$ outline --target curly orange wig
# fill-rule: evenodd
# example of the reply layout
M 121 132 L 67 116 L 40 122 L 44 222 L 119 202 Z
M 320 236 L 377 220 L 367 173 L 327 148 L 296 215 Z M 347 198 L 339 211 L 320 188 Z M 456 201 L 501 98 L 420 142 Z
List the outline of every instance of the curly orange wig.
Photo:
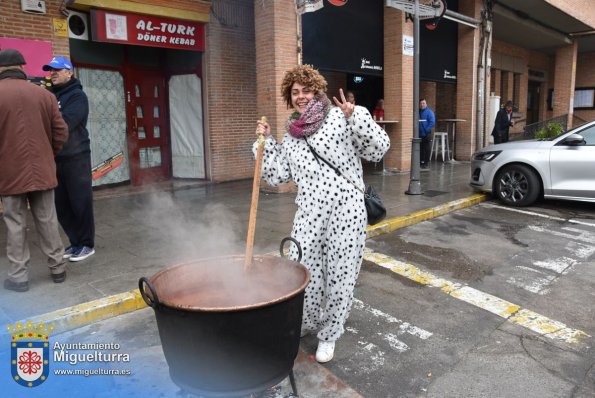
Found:
M 313 90 L 315 94 L 318 94 L 326 91 L 327 87 L 327 83 L 324 77 L 311 65 L 299 65 L 292 69 L 286 72 L 281 85 L 281 94 L 286 102 L 288 108 L 292 107 L 291 98 L 291 90 L 294 83 L 298 83 Z

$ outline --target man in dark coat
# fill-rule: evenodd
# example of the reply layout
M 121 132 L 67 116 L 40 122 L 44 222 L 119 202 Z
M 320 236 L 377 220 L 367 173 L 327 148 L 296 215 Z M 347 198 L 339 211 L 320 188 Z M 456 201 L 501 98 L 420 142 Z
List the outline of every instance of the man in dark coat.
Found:
M 57 283 L 63 282 L 66 277 L 65 263 L 63 259 L 64 247 L 61 240 L 54 202 L 54 189 L 57 184 L 54 156 L 60 151 L 68 136 L 68 128 L 61 115 L 55 97 L 44 89 L 28 81 L 22 65 L 26 63 L 21 53 L 13 49 L 0 50 L 0 153 L 0 196 L 4 209 L 4 218 L 7 228 L 7 255 L 10 265 L 9 278 L 4 281 L 4 289 L 22 292 L 29 290 L 28 273 L 30 254 L 26 238 L 27 222 L 27 204 L 29 204 L 36 228 L 40 238 L 40 248 L 48 258 L 48 264 L 53 281 Z
M 64 257 L 74 261 L 82 261 L 95 253 L 94 246 L 95 230 L 93 210 L 93 200 L 91 162 L 89 133 L 86 128 L 89 110 L 88 100 L 78 79 L 73 77 L 73 67 L 71 62 L 65 57 L 56 56 L 47 64 L 43 66 L 44 71 L 51 71 L 52 91 L 57 97 L 63 117 L 69 127 L 69 137 L 61 152 L 57 155 L 56 160 L 58 184 L 55 201 L 59 222 L 69 239 L 70 245 L 65 249 Z
M 509 138 L 509 127 L 513 126 L 514 122 L 512 119 L 512 113 L 513 103 L 509 99 L 506 103 L 504 108 L 498 111 L 496 118 L 494 127 L 492 133 L 491 133 L 494 137 L 494 143 L 497 144 L 501 143 L 508 142 Z

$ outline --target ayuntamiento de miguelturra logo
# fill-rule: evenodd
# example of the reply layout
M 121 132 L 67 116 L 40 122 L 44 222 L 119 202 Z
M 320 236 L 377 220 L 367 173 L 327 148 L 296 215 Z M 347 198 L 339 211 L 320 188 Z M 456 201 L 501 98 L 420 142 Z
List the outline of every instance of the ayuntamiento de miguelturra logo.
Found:
M 24 327 L 22 323 L 18 323 L 13 326 L 8 324 L 8 329 L 12 336 L 11 341 L 11 371 L 13 380 L 24 387 L 36 387 L 43 383 L 49 375 L 49 363 L 50 359 L 49 348 L 50 347 L 49 336 L 53 329 L 51 325 L 47 326 L 42 323 L 36 325 L 28 321 Z

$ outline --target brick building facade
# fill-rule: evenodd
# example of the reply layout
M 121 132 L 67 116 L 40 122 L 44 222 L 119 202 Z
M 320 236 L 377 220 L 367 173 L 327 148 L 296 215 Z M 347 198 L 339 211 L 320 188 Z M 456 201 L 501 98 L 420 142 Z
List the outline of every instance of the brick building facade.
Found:
M 119 169 L 96 181 L 97 185 L 127 182 L 141 184 L 155 179 L 177 177 L 224 181 L 251 177 L 253 165 L 251 150 L 255 120 L 266 114 L 274 131 L 281 137 L 289 113 L 279 93 L 279 86 L 283 73 L 301 60 L 299 39 L 302 25 L 293 0 L 148 0 L 141 2 L 133 0 L 45 0 L 45 12 L 23 12 L 20 0 L 5 0 L 0 15 L 0 45 L 4 48 L 15 46 L 20 49 L 39 46 L 48 54 L 70 55 L 87 92 L 96 106 L 92 133 L 94 165 L 120 150 L 127 160 Z M 512 1 L 502 1 L 499 9 L 495 9 L 489 55 L 484 61 L 485 75 L 479 76 L 485 28 L 480 22 L 486 17 L 483 0 L 459 0 L 457 14 L 479 24 L 459 23 L 457 35 L 457 76 L 454 82 L 420 81 L 420 97 L 426 98 L 439 119 L 455 118 L 465 121 L 456 123 L 456 159 L 468 160 L 477 148 L 488 145 L 492 116 L 487 108 L 491 97 L 515 102 L 516 132 L 521 132 L 525 124 L 569 114 L 569 123 L 595 118 L 595 106 L 574 107 L 575 89 L 581 90 L 581 101 L 588 101 L 588 95 L 595 86 L 595 46 L 583 47 L 578 36 L 573 36 L 573 26 L 585 27 L 586 34 L 595 29 L 595 4 L 590 0 L 543 0 L 543 11 L 549 12 L 552 19 L 568 19 L 574 23 L 565 34 L 559 34 L 551 48 L 540 48 L 527 40 L 510 38 L 498 27 L 507 24 L 538 33 L 541 28 L 515 19 Z M 397 8 L 385 7 L 383 12 L 384 40 L 383 91 L 386 118 L 400 122 L 386 126 L 392 145 L 383 162 L 386 168 L 401 171 L 410 170 L 413 129 L 413 57 L 403 51 L 403 36 L 413 36 L 413 25 Z M 138 15 L 182 22 L 189 21 L 204 28 L 204 49 L 160 48 L 123 42 L 109 43 L 69 38 L 65 26 L 69 12 L 78 12 L 88 17 L 87 27 L 91 32 L 99 22 L 93 10 L 125 16 Z M 144 82 L 135 83 L 140 75 L 163 81 L 163 102 L 143 110 L 135 102 L 135 93 Z M 323 69 L 331 95 L 348 86 L 348 73 Z M 159 116 L 166 124 L 141 124 L 149 116 L 143 112 Z M 144 139 L 157 141 L 138 152 Z M 447 124 L 439 121 L 436 131 L 446 131 Z M 161 173 L 149 173 L 162 165 Z M 552 26 L 557 33 L 564 27 Z

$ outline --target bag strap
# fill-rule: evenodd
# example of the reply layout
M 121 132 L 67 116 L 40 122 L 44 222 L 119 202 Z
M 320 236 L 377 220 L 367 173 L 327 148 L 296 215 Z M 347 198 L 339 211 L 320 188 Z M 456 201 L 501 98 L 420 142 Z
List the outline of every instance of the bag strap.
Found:
M 331 168 L 339 176 L 341 176 L 350 183 L 358 190 L 365 194 L 365 191 L 359 187 L 352 181 L 343 174 L 342 174 L 340 170 L 324 158 L 319 155 L 309 143 L 306 137 L 304 137 L 304 139 L 310 150 L 313 155 L 318 163 L 320 164 L 320 160 L 321 160 Z

